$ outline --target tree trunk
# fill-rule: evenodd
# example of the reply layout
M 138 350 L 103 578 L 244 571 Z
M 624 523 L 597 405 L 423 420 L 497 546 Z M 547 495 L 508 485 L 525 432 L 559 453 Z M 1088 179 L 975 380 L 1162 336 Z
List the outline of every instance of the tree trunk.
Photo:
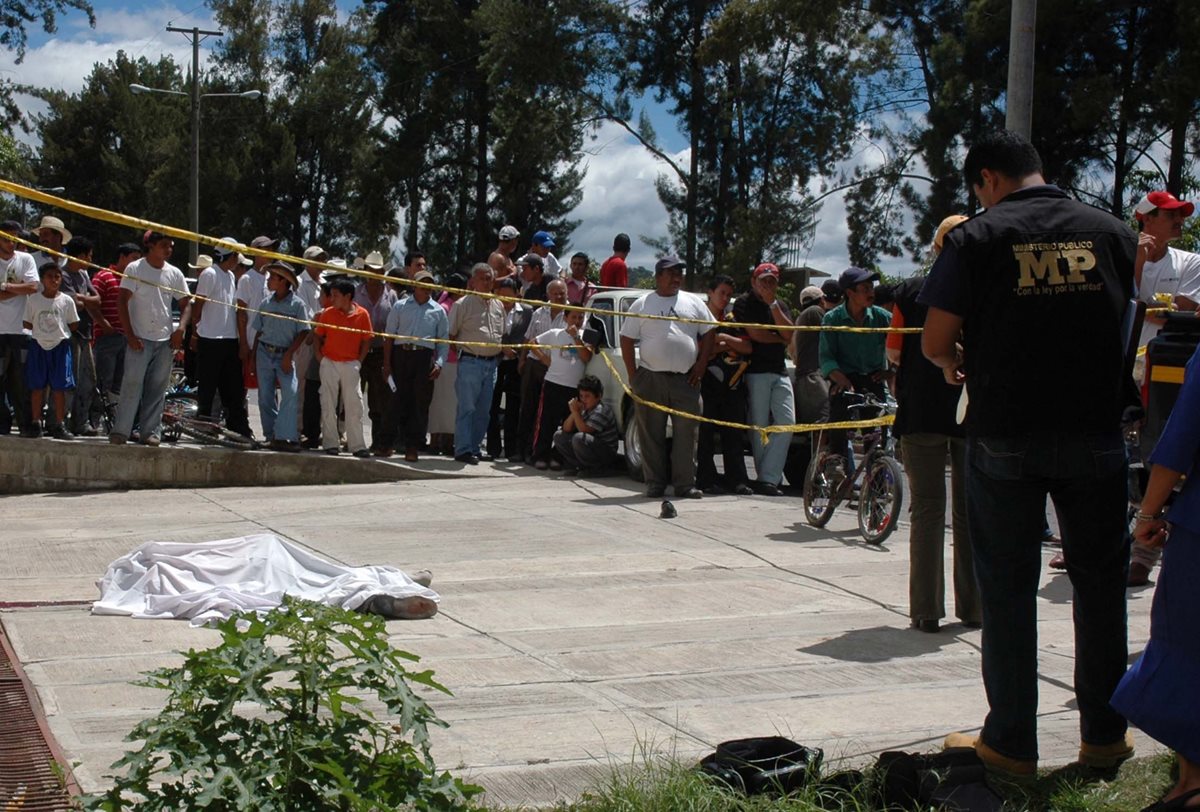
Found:
M 476 94 L 475 183 L 474 201 L 475 211 L 471 255 L 474 259 L 485 257 L 488 250 L 490 233 L 488 195 L 489 177 L 488 143 L 490 110 L 488 89 L 485 77 L 481 70 L 478 74 Z
M 686 201 L 686 271 L 685 286 L 689 291 L 694 289 L 697 270 L 695 266 L 697 257 L 697 202 L 699 178 L 699 153 L 701 146 L 700 132 L 705 88 L 703 69 L 699 61 L 698 52 L 702 42 L 704 17 L 706 3 L 701 0 L 694 0 L 691 4 L 692 26 L 689 60 L 690 83 L 689 114 L 690 153 L 689 160 L 689 177 Z

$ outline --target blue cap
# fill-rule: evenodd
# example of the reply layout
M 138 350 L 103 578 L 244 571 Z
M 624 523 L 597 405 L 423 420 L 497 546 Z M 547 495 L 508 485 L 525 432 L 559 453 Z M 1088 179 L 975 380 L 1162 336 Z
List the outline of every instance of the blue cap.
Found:
M 548 231 L 536 231 L 532 236 L 532 243 L 549 249 L 555 247 L 555 242 L 552 236 Z
M 659 259 L 655 265 L 655 271 L 656 275 L 668 269 L 678 268 L 682 269 L 687 266 L 677 255 L 669 254 Z
M 843 271 L 839 278 L 838 283 L 842 290 L 846 290 L 861 283 L 871 281 L 876 281 L 880 279 L 880 275 L 876 272 L 869 271 L 858 267 L 849 267 Z

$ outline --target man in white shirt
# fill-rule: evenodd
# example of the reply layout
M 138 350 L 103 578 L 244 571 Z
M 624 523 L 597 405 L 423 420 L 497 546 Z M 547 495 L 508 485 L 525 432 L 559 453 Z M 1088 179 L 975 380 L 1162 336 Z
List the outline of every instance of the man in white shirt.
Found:
M 1144 196 L 1135 208 L 1135 215 L 1141 228 L 1134 272 L 1139 299 L 1152 308 L 1170 306 L 1182 311 L 1195 311 L 1200 301 L 1200 255 L 1171 247 L 1168 243 L 1182 236 L 1183 222 L 1194 213 L 1194 203 L 1179 200 L 1168 191 L 1154 191 Z M 1138 345 L 1143 346 L 1159 332 L 1166 318 L 1161 314 L 1148 314 L 1145 320 Z
M 237 325 L 235 269 L 240 261 L 239 253 L 232 248 L 218 247 L 213 251 L 214 263 L 202 271 L 197 282 L 196 297 L 192 304 L 192 316 L 195 326 L 191 341 L 196 357 L 199 414 L 208 417 L 220 417 L 213 414 L 214 397 L 219 391 L 227 428 L 245 436 L 251 436 L 246 404 L 246 393 L 242 373 Z
M 530 251 L 543 259 L 545 275 L 557 278 L 562 275 L 562 266 L 550 249 L 554 248 L 556 243 L 552 235 L 548 231 L 536 231 L 532 236 Z
M 52 216 L 44 216 L 35 230 L 42 246 L 58 253 L 51 254 L 43 251 L 35 252 L 33 256 L 35 267 L 40 268 L 45 262 L 52 261 L 57 263 L 61 268 L 65 269 L 67 261 L 65 257 L 61 256 L 65 244 L 71 241 L 73 235 L 66 228 L 62 220 Z
M 118 308 L 122 322 L 126 327 L 126 348 L 123 379 L 113 432 L 109 436 L 110 443 L 118 445 L 127 442 L 136 420 L 140 427 L 142 442 L 152 447 L 160 443 L 160 424 L 175 351 L 182 347 L 183 336 L 191 316 L 191 304 L 186 280 L 181 270 L 168 262 L 173 250 L 173 239 L 161 233 L 150 231 L 145 240 L 146 256 L 128 266 L 120 285 Z M 174 327 L 170 303 L 173 298 L 182 304 L 179 325 Z
M 25 386 L 24 355 L 29 339 L 22 323 L 27 296 L 38 291 L 39 279 L 35 263 L 31 254 L 16 250 L 16 244 L 10 237 L 21 234 L 23 226 L 12 220 L 0 223 L 0 435 L 7 435 L 15 428 L 24 435 L 31 435 L 32 429 L 28 393 Z
M 252 267 L 238 280 L 236 294 L 238 308 L 237 315 L 237 324 L 239 343 L 239 353 L 244 365 L 253 368 L 255 364 L 252 350 L 257 332 L 249 324 L 252 317 L 267 296 L 265 267 L 271 260 L 267 257 L 255 253 L 252 257 Z M 258 236 L 251 243 L 251 247 L 268 251 L 276 251 L 281 241 L 264 236 Z
M 622 324 L 620 344 L 622 355 L 631 387 L 641 399 L 691 414 L 700 414 L 699 386 L 715 336 L 716 320 L 702 298 L 680 290 L 685 264 L 677 257 L 672 255 L 661 258 L 655 265 L 655 290 L 635 300 Z M 662 498 L 667 482 L 666 431 L 667 413 L 638 403 L 636 407 L 637 428 L 648 498 Z M 671 476 L 677 498 L 702 498 L 702 491 L 695 487 L 695 453 L 698 424 L 694 420 L 671 415 L 673 434 Z M 639 318 L 634 314 L 676 317 L 703 322 L 698 324 L 681 321 Z

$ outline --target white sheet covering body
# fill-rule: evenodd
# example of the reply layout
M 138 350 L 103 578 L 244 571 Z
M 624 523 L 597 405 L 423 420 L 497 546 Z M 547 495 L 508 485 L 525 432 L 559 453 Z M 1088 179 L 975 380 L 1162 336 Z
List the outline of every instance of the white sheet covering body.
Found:
M 92 607 L 93 614 L 124 615 L 142 618 L 185 618 L 196 627 L 243 610 L 267 611 L 280 604 L 285 594 L 355 610 L 370 596 L 382 594 L 397 597 L 423 596 L 439 602 L 438 593 L 415 582 L 402 570 L 385 566 L 346 567 L 328 561 L 272 533 L 207 542 L 148 542 L 110 564 L 103 578 L 97 584 L 102 596 Z

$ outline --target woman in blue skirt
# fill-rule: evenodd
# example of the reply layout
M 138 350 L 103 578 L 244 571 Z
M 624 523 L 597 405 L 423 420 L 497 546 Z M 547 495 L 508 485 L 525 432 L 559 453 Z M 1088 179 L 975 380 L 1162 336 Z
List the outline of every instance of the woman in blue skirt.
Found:
M 1135 543 L 1163 548 L 1162 568 L 1152 606 L 1150 640 L 1143 654 L 1122 680 L 1113 697 L 1112 706 L 1150 736 L 1171 748 L 1178 755 L 1179 779 L 1163 799 L 1142 812 L 1200 809 L 1200 701 L 1196 701 L 1200 680 L 1200 588 L 1200 469 L 1200 348 L 1187 363 L 1184 382 L 1166 427 L 1149 461 L 1154 464 L 1134 529 Z M 1175 485 L 1186 475 L 1187 480 L 1165 516 L 1164 506 Z

